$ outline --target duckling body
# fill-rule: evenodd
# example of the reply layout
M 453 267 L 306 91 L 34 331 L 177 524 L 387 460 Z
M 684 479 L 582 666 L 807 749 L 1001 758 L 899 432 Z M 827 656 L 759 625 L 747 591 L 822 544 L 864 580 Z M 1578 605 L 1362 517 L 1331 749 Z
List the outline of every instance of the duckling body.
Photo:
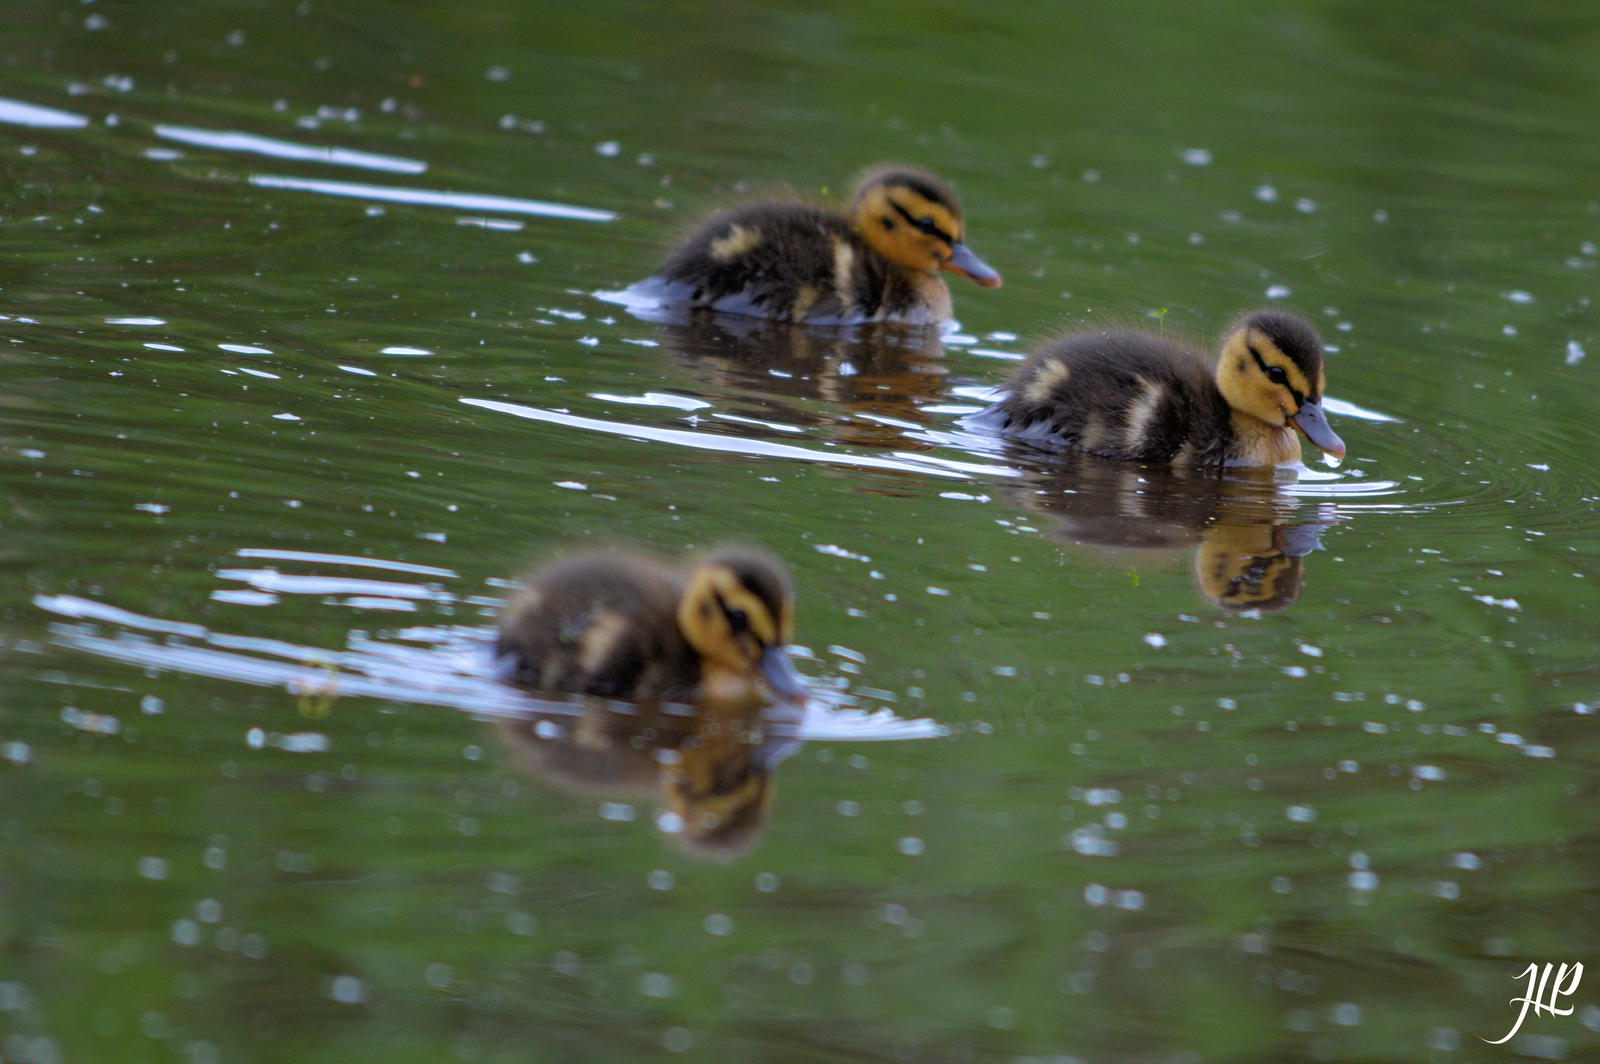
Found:
M 938 179 L 916 170 L 893 168 L 869 173 L 858 185 L 849 214 L 799 202 L 756 202 L 715 215 L 696 229 L 670 253 L 658 272 L 641 288 L 665 302 L 815 325 L 851 325 L 874 321 L 937 325 L 951 317 L 952 303 L 940 271 L 958 272 L 987 287 L 998 287 L 1002 278 L 963 244 L 964 219 L 953 193 Z
M 783 698 L 803 697 L 804 684 L 783 649 L 792 632 L 793 591 L 783 566 L 763 553 L 726 547 L 687 570 L 654 558 L 621 552 L 593 552 L 558 561 L 534 572 L 501 612 L 495 654 L 508 681 L 534 690 L 652 701 L 739 700 L 757 695 L 761 679 Z
M 1229 332 L 1219 357 L 1213 360 L 1170 338 L 1132 329 L 1069 333 L 1049 342 L 1020 366 L 1008 383 L 1006 397 L 972 421 L 1014 439 L 1047 449 L 1084 452 L 1109 458 L 1192 466 L 1267 465 L 1300 460 L 1299 432 L 1321 450 L 1341 458 L 1346 448 L 1327 424 L 1321 405 L 1324 383 L 1321 343 L 1311 326 L 1293 314 L 1263 310 L 1246 316 Z

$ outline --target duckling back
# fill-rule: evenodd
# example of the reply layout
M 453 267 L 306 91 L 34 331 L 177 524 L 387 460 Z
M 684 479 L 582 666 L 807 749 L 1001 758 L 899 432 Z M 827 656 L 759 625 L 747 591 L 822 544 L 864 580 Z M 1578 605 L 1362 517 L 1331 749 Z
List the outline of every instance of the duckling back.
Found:
M 854 324 L 875 320 L 927 323 L 941 321 L 950 315 L 950 299 L 942 280 L 930 275 L 920 281 L 873 251 L 840 213 L 800 203 L 757 203 L 716 215 L 699 227 L 670 254 L 654 278 L 659 298 L 720 311 L 814 324 Z
M 972 423 L 1035 446 L 1053 450 L 1078 451 L 1119 459 L 1203 465 L 1226 462 L 1231 438 L 1230 409 L 1215 384 L 1212 364 L 1197 351 L 1166 337 L 1130 330 L 1070 333 L 1053 340 L 1023 363 L 1008 381 L 1006 398 L 972 419 Z
M 700 656 L 691 649 L 678 627 L 675 614 L 685 581 L 676 570 L 650 558 L 620 553 L 593 553 L 557 562 L 531 574 L 501 612 L 495 652 L 507 681 L 536 690 L 619 698 L 683 701 L 692 698 L 701 675 Z

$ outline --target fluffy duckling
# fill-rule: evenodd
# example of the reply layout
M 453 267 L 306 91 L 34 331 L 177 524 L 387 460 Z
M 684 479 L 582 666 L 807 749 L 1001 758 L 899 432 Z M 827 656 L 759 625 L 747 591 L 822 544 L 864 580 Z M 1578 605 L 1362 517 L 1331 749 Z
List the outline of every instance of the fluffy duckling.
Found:
M 655 558 L 620 552 L 591 552 L 555 562 L 533 572 L 501 612 L 495 654 L 507 681 L 536 690 L 639 700 L 737 702 L 757 697 L 760 678 L 783 699 L 804 699 L 805 685 L 784 651 L 793 629 L 793 589 L 783 565 L 765 554 L 745 548 L 721 548 L 686 572 Z
M 932 175 L 904 167 L 888 167 L 869 172 L 858 182 L 848 214 L 799 202 L 756 202 L 715 215 L 689 234 L 641 289 L 669 303 L 683 303 L 715 310 L 818 325 L 850 325 L 878 321 L 935 325 L 951 317 L 951 298 L 940 271 L 956 272 L 986 287 L 999 287 L 1002 278 L 963 243 L 964 215 L 949 187 Z
M 1267 310 L 1248 314 L 1230 330 L 1214 363 L 1189 347 L 1163 336 L 1132 330 L 1069 333 L 1051 341 L 1020 366 L 1007 385 L 1008 396 L 971 420 L 1003 435 L 1048 449 L 1080 451 L 1112 458 L 1195 466 L 1268 465 L 1297 461 L 1302 455 L 1297 431 L 1319 449 L 1338 459 L 1345 454 L 1345 446 L 1329 426 L 1322 408 L 1324 373 L 1321 341 L 1309 323 L 1291 313 Z

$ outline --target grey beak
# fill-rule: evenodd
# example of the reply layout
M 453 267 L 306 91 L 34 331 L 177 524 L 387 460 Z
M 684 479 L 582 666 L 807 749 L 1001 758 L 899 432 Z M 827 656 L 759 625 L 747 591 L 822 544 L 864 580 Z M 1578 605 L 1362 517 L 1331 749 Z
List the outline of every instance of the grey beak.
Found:
M 953 246 L 951 258 L 944 264 L 943 269 L 963 275 L 985 287 L 998 288 L 1002 282 L 1001 275 L 995 270 L 984 262 L 963 243 L 957 241 Z
M 804 677 L 795 669 L 783 647 L 770 647 L 764 651 L 760 659 L 759 666 L 766 681 L 779 696 L 790 700 L 803 700 L 808 693 Z
M 1291 420 L 1297 429 L 1318 449 L 1337 458 L 1343 458 L 1347 451 L 1342 441 L 1331 429 L 1320 404 L 1306 400 Z

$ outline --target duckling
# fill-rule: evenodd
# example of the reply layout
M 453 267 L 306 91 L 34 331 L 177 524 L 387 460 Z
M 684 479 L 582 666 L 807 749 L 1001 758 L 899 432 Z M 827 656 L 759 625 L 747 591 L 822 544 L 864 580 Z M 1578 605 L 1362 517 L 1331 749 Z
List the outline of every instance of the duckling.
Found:
M 806 686 L 784 651 L 793 629 L 793 589 L 784 567 L 769 555 L 749 549 L 729 547 L 717 550 L 687 571 L 650 557 L 620 552 L 591 552 L 555 562 L 534 572 L 501 612 L 495 654 L 506 681 L 536 690 L 638 700 L 736 702 L 759 697 L 758 676 L 782 699 L 803 700 Z
M 852 325 L 872 321 L 938 325 L 952 316 L 951 298 L 939 271 L 958 273 L 986 287 L 999 287 L 1002 277 L 964 244 L 964 215 L 949 187 L 932 175 L 910 168 L 887 167 L 868 172 L 857 184 L 848 214 L 799 202 L 757 202 L 717 214 L 698 227 L 670 253 L 656 275 L 639 286 L 639 291 L 672 303 L 816 325 Z
M 1297 431 L 1336 460 L 1345 454 L 1344 444 L 1328 425 L 1321 403 L 1325 379 L 1320 338 L 1305 320 L 1288 312 L 1265 310 L 1247 314 L 1228 332 L 1214 365 L 1197 351 L 1167 337 L 1131 330 L 1069 333 L 1051 341 L 1020 366 L 1007 385 L 1008 396 L 970 421 L 1011 438 L 1048 449 L 1086 452 L 1104 457 L 1191 466 L 1247 466 L 1299 461 L 1301 450 Z

